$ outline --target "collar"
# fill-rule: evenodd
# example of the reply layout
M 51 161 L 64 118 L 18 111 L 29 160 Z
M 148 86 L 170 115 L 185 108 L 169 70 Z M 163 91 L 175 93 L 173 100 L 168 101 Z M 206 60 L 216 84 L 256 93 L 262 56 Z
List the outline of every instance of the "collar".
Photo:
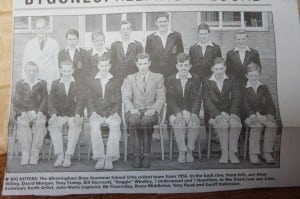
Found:
M 214 74 L 208 79 L 216 82 L 217 82 L 217 80 Z M 225 73 L 224 75 L 223 82 L 224 80 L 229 78 Z
M 103 54 L 108 52 L 109 51 L 105 48 L 103 48 L 103 50 L 101 54 L 99 54 L 99 52 L 95 50 L 97 49 L 93 48 L 92 51 L 92 56 L 96 55 L 97 53 L 99 56 L 99 57 L 103 55 Z
M 80 50 L 79 46 L 76 46 L 75 50 L 81 51 Z M 69 49 L 68 45 L 65 49 L 65 51 L 68 51 Z
M 72 76 L 70 81 L 68 82 L 64 81 L 63 78 L 60 78 L 59 83 L 63 83 L 64 84 L 68 83 L 75 82 L 75 80 L 73 76 Z
M 240 51 L 240 50 L 237 46 L 234 50 L 234 53 L 236 51 Z M 247 45 L 246 50 L 247 51 L 251 51 L 251 50 Z
M 26 83 L 30 85 L 30 87 L 32 87 L 39 83 L 41 80 L 37 79 L 35 80 L 33 84 L 29 82 L 27 78 L 25 76 L 24 81 L 24 83 Z
M 193 78 L 192 77 L 192 76 L 190 72 L 187 74 L 187 79 Z M 180 79 L 179 76 L 179 72 L 177 72 L 176 75 L 175 79 L 176 77 L 176 79 Z
M 95 77 L 95 79 L 100 79 L 101 81 L 101 75 L 99 71 Z M 108 80 L 114 77 L 113 76 L 111 73 L 110 73 L 109 72 L 106 78 Z
M 247 83 L 245 87 L 246 88 L 254 88 L 256 91 L 258 87 L 262 85 L 263 85 L 259 80 L 257 84 L 255 89 L 255 87 L 253 87 L 253 84 L 252 86 L 248 80 Z
M 156 31 L 154 35 L 157 36 L 162 37 L 160 33 L 158 32 L 160 31 Z M 168 29 L 167 38 L 171 33 L 172 35 L 173 31 L 169 30 Z
M 125 43 L 128 44 L 128 45 L 132 43 L 133 43 L 137 42 L 134 40 L 130 40 L 127 42 Z M 120 42 L 121 42 L 123 46 L 125 42 L 121 40 Z
M 207 47 L 208 46 L 214 47 L 214 45 L 210 39 L 205 45 L 203 45 L 199 42 L 196 44 L 202 47 L 205 46 Z

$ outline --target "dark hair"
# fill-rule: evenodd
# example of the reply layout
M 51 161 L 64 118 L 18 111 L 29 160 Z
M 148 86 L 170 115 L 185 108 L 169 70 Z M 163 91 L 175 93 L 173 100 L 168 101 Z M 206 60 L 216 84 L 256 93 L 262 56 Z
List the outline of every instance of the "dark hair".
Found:
M 136 56 L 135 62 L 136 61 L 137 63 L 139 59 L 146 59 L 147 57 L 148 61 L 152 61 L 150 59 L 150 57 L 148 53 L 142 52 L 143 53 L 138 53 Z
M 27 62 L 25 66 L 25 70 L 23 71 L 26 71 L 28 66 L 35 66 L 39 72 L 39 68 L 36 62 L 32 61 L 28 61 L 30 62 Z
M 122 20 L 120 23 L 120 27 L 125 24 L 129 24 L 131 28 L 132 24 L 128 21 L 126 20 Z
M 245 34 L 247 38 L 248 36 L 247 31 L 243 29 L 237 29 L 235 32 L 234 36 L 235 38 L 237 34 L 238 35 Z
M 79 32 L 77 30 L 73 29 L 69 29 L 66 33 L 65 37 L 67 38 L 69 34 L 70 35 L 75 35 L 78 39 L 79 37 Z
M 94 32 L 91 34 L 92 42 L 95 38 L 96 37 L 102 36 L 105 42 L 105 36 L 103 32 Z
M 104 52 L 102 56 L 101 55 L 97 61 L 97 65 L 102 61 L 109 61 L 109 65 L 111 62 L 111 54 L 108 52 Z
M 61 69 L 62 65 L 67 65 L 72 66 L 73 69 L 73 63 L 69 60 L 63 60 L 60 64 L 59 66 Z
M 187 60 L 188 60 L 190 64 L 190 59 L 188 54 L 186 53 L 181 52 L 181 54 L 180 52 L 177 56 L 177 63 L 182 63 L 186 61 Z
M 210 32 L 210 27 L 205 23 L 201 23 L 198 27 L 198 32 L 201 30 L 208 30 L 206 31 Z
M 248 64 L 246 68 L 247 68 L 247 74 L 248 72 L 259 71 L 260 74 L 261 72 L 261 66 L 260 65 L 253 62 L 249 63 L 251 64 Z
M 214 65 L 213 66 L 217 64 L 221 64 L 221 63 L 225 65 L 225 60 L 221 57 L 216 57 L 214 60 Z
M 157 14 L 155 18 L 155 20 L 156 22 L 158 18 L 164 17 L 168 19 L 169 21 L 169 14 L 166 12 L 161 12 L 157 13 Z

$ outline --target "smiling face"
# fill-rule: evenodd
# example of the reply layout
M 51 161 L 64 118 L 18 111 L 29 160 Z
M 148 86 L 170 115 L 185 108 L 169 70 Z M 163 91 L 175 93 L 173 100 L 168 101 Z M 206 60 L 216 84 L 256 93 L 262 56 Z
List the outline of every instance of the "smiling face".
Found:
M 110 62 L 108 61 L 110 60 L 102 60 L 104 61 L 99 61 L 98 65 L 97 63 L 97 68 L 99 69 L 99 73 L 104 76 L 108 74 L 110 70 L 111 66 Z
M 77 36 L 72 34 L 68 34 L 67 37 L 67 46 L 72 49 L 75 49 L 78 45 L 78 38 Z
M 210 37 L 210 32 L 208 30 L 204 29 L 200 29 L 198 33 L 199 37 L 199 41 L 202 43 L 207 43 L 209 41 Z
M 27 64 L 25 71 L 25 74 L 28 81 L 33 82 L 37 79 L 38 71 L 38 66 L 36 65 L 31 64 Z
M 144 58 L 142 59 L 138 59 L 136 63 L 136 65 L 140 73 L 145 74 L 148 72 L 151 64 L 150 60 L 148 58 Z
M 178 71 L 180 76 L 187 76 L 187 75 L 189 72 L 192 66 L 189 62 L 189 60 L 185 60 L 184 62 L 178 62 L 176 65 L 176 67 Z
M 217 77 L 215 78 L 222 77 L 224 76 L 226 71 L 226 67 L 225 67 L 224 63 L 217 63 L 219 64 L 215 64 L 212 68 L 212 70 L 213 74 Z
M 159 32 L 167 32 L 169 27 L 169 19 L 166 17 L 160 17 L 156 19 L 155 23 L 157 27 Z
M 246 34 L 247 33 L 244 33 L 240 34 L 236 34 L 235 37 L 235 41 L 236 47 L 240 48 L 242 49 L 247 47 L 248 42 L 248 38 Z
M 70 64 L 61 64 L 60 72 L 62 77 L 63 78 L 67 78 L 65 79 L 70 78 L 71 78 L 73 74 L 74 70 L 73 66 Z
M 247 72 L 245 76 L 246 76 L 246 77 L 250 83 L 255 84 L 259 81 L 259 78 L 260 74 L 258 70 L 253 70 L 255 71 Z
M 131 24 L 129 23 L 126 23 L 122 24 L 120 28 L 120 32 L 122 40 L 128 41 L 129 40 L 130 40 L 132 30 L 131 28 Z

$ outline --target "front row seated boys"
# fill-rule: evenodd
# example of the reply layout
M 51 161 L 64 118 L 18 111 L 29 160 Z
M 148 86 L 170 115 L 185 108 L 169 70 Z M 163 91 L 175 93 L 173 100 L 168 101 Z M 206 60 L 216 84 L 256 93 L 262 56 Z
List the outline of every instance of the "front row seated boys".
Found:
M 53 145 L 54 150 L 54 154 L 58 156 L 53 166 L 56 167 L 71 167 L 71 156 L 74 155 L 75 149 L 79 139 L 83 121 L 82 115 L 84 103 L 82 98 L 85 97 L 81 95 L 80 88 L 78 84 L 73 77 L 74 68 L 72 62 L 68 60 L 60 62 L 60 68 L 61 78 L 53 81 L 50 92 L 49 99 L 49 112 L 50 118 L 48 122 L 48 127 Z M 63 139 L 64 129 L 68 129 L 67 136 L 67 148 L 64 156 L 63 145 Z
M 203 97 L 205 117 L 208 122 L 214 129 L 218 136 L 220 142 L 222 153 L 219 163 L 228 163 L 229 161 L 234 164 L 235 163 L 239 163 L 239 160 L 235 153 L 238 151 L 238 142 L 240 133 L 242 126 L 241 121 L 239 116 L 240 110 L 241 97 L 238 83 L 235 78 L 226 75 L 226 67 L 222 58 L 218 57 L 214 59 L 214 64 L 212 67 L 212 72 L 214 73 L 203 81 Z
M 14 95 L 13 100 L 14 109 L 16 113 L 17 125 L 17 132 L 18 140 L 20 143 L 22 152 L 21 165 L 33 164 L 37 164 L 39 159 L 39 154 L 43 144 L 43 141 L 47 131 L 45 126 L 48 102 L 48 98 L 47 85 L 45 81 L 37 79 L 39 71 L 39 66 L 35 62 L 31 62 L 26 63 L 24 70 L 25 74 L 25 79 L 17 82 Z
M 131 135 L 133 135 L 134 141 L 134 160 L 133 167 L 137 168 L 142 167 L 147 169 L 150 165 L 150 153 L 153 130 L 153 126 L 158 123 L 159 115 L 165 102 L 165 89 L 163 75 L 154 73 L 149 70 L 151 63 L 149 55 L 146 52 L 137 54 L 135 63 L 138 69 L 137 73 L 128 76 L 124 81 L 122 88 L 122 99 L 125 106 L 126 120 Z
M 275 162 L 271 154 L 272 153 L 276 135 L 276 129 L 277 125 L 275 120 L 276 110 L 274 102 L 267 86 L 262 84 L 259 79 L 261 68 L 260 66 L 254 63 L 250 63 L 247 67 L 246 77 L 248 81 L 242 89 L 243 104 L 244 112 L 246 117 L 245 122 L 247 126 L 251 128 L 250 132 L 249 145 L 249 152 L 250 162 L 253 164 L 260 164 L 260 161 L 258 157 L 260 153 L 260 146 L 261 134 L 265 126 L 264 134 L 263 145 L 263 159 L 269 164 L 275 163 Z
M 201 82 L 198 75 L 189 73 L 192 66 L 190 63 L 189 56 L 185 53 L 179 53 L 177 56 L 177 62 L 176 67 L 178 72 L 170 76 L 166 81 L 168 110 L 167 114 L 169 117 L 169 121 L 173 129 L 179 153 L 178 162 L 182 163 L 187 162 L 194 162 L 193 152 L 197 138 L 199 133 L 200 121 L 198 116 L 200 111 L 201 105 Z M 187 133 L 187 145 L 185 142 L 185 137 Z
M 92 143 L 93 159 L 98 161 L 97 162 L 94 169 L 113 169 L 113 161 L 118 160 L 120 156 L 119 147 L 119 143 L 121 135 L 120 124 L 121 124 L 121 120 L 120 116 L 122 99 L 121 101 L 121 85 L 120 81 L 116 78 L 109 72 L 111 67 L 111 61 L 109 53 L 105 53 L 98 59 L 97 67 L 99 70 L 98 74 L 94 78 L 90 80 L 88 85 L 90 93 L 87 106 L 91 131 L 91 139 Z M 109 129 L 109 134 L 107 143 L 105 152 L 104 144 L 102 136 L 102 129 L 103 124 L 107 125 Z

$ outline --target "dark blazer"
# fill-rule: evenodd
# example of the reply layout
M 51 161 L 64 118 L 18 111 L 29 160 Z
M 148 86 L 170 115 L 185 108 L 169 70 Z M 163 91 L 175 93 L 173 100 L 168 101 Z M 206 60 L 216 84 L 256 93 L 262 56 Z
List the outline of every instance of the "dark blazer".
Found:
M 74 55 L 73 63 L 74 69 L 73 77 L 74 75 L 75 80 L 80 81 L 86 81 L 86 79 L 88 76 L 90 69 L 89 63 L 89 59 L 87 51 L 81 48 L 80 47 L 78 52 L 77 48 Z M 58 58 L 59 66 L 61 62 L 67 60 L 72 61 L 71 56 L 70 58 L 69 52 L 64 49 L 62 49 L 59 53 Z
M 229 114 L 233 114 L 240 115 L 240 111 L 241 97 L 239 88 L 237 80 L 233 77 L 229 77 L 229 78 L 224 80 L 222 91 L 223 92 L 220 92 L 215 81 L 211 80 L 208 79 L 210 78 L 205 78 L 202 85 L 203 85 L 203 91 L 202 89 L 203 95 L 204 109 L 206 121 L 207 121 L 211 118 L 214 118 L 222 112 L 225 112 Z
M 159 73 L 164 75 L 164 77 L 166 77 L 176 72 L 177 54 L 181 52 L 184 52 L 183 42 L 182 41 L 181 34 L 175 31 L 173 33 L 169 34 L 166 44 L 166 48 L 164 48 L 161 40 L 159 36 L 155 35 L 155 33 L 150 34 L 147 38 L 146 42 L 145 51 L 150 55 L 151 63 L 151 71 L 155 73 Z
M 250 51 L 247 51 L 245 57 L 243 64 L 240 58 L 239 53 L 238 51 L 234 51 L 234 49 L 230 50 L 227 54 L 226 61 L 226 67 L 227 65 L 226 73 L 229 75 L 235 76 L 240 82 L 242 84 L 243 84 L 247 81 L 246 80 L 245 74 L 247 70 L 247 65 L 248 65 L 252 62 L 261 65 L 260 59 L 258 51 L 255 50 L 250 48 Z
M 50 92 L 49 99 L 49 114 L 51 115 L 55 114 L 58 116 L 66 116 L 71 117 L 76 115 L 74 114 L 77 114 L 82 115 L 84 106 L 85 104 L 84 97 L 82 93 L 79 88 L 78 82 L 76 82 L 76 80 L 70 84 L 68 95 L 66 93 L 64 84 L 60 82 L 60 79 L 56 79 L 58 80 L 53 81 Z
M 24 81 L 26 80 L 22 80 L 18 82 L 17 82 L 14 95 L 13 97 L 13 101 L 14 109 L 16 113 L 16 116 L 20 115 L 23 112 L 29 111 L 33 110 L 37 112 L 39 111 L 45 114 L 46 115 L 47 114 L 48 98 L 48 94 L 46 81 L 42 80 L 35 85 L 30 90 L 30 86 Z
M 257 94 L 252 87 L 246 89 L 245 85 L 241 90 L 242 90 L 243 107 L 246 118 L 247 117 L 258 112 L 263 115 L 269 114 L 274 116 L 275 118 L 276 114 L 276 109 L 275 105 L 268 88 L 266 85 L 260 85 L 257 90 Z
M 185 91 L 183 97 L 183 92 L 180 80 L 176 78 L 176 74 L 172 74 L 174 75 L 169 76 L 167 80 L 166 81 L 166 94 L 168 107 L 168 111 L 167 115 L 169 116 L 173 114 L 176 114 L 184 110 L 194 113 L 198 116 L 200 111 L 201 105 L 201 82 L 198 75 L 194 74 L 192 74 L 192 78 L 189 78 L 186 84 L 184 89 Z
M 190 47 L 189 53 L 190 59 L 192 66 L 191 72 L 196 74 L 200 76 L 201 80 L 212 75 L 211 67 L 213 66 L 214 60 L 217 57 L 222 57 L 221 50 L 220 48 L 217 44 L 213 43 L 213 48 L 212 46 L 208 46 L 206 50 L 204 56 L 202 53 L 201 46 L 196 44 Z
M 121 96 L 121 85 L 120 80 L 119 80 L 114 77 L 113 78 L 109 80 L 105 87 L 105 95 L 103 99 L 102 91 L 102 87 L 99 79 L 90 79 L 89 82 L 89 97 L 87 107 L 89 117 L 93 111 L 94 112 L 95 112 L 101 116 L 108 117 L 117 112 L 120 116 L 122 99 Z
M 128 45 L 127 52 L 124 52 L 123 45 L 121 41 L 117 41 L 111 44 L 111 62 L 112 64 L 110 73 L 115 77 L 118 78 L 123 81 L 123 79 L 127 77 L 128 75 L 133 74 L 138 71 L 138 70 L 135 64 L 135 59 L 137 54 L 143 52 L 143 47 L 141 43 L 137 41 Z
M 89 61 L 88 65 L 87 69 L 88 67 L 88 74 L 87 74 L 89 78 L 93 78 L 98 74 L 99 70 L 97 66 L 98 61 L 100 58 L 98 54 L 96 54 L 92 55 L 93 51 L 93 49 L 92 49 L 87 52 Z M 105 49 L 108 51 L 102 54 L 104 55 L 100 55 L 102 56 L 107 54 L 111 54 L 110 49 Z

